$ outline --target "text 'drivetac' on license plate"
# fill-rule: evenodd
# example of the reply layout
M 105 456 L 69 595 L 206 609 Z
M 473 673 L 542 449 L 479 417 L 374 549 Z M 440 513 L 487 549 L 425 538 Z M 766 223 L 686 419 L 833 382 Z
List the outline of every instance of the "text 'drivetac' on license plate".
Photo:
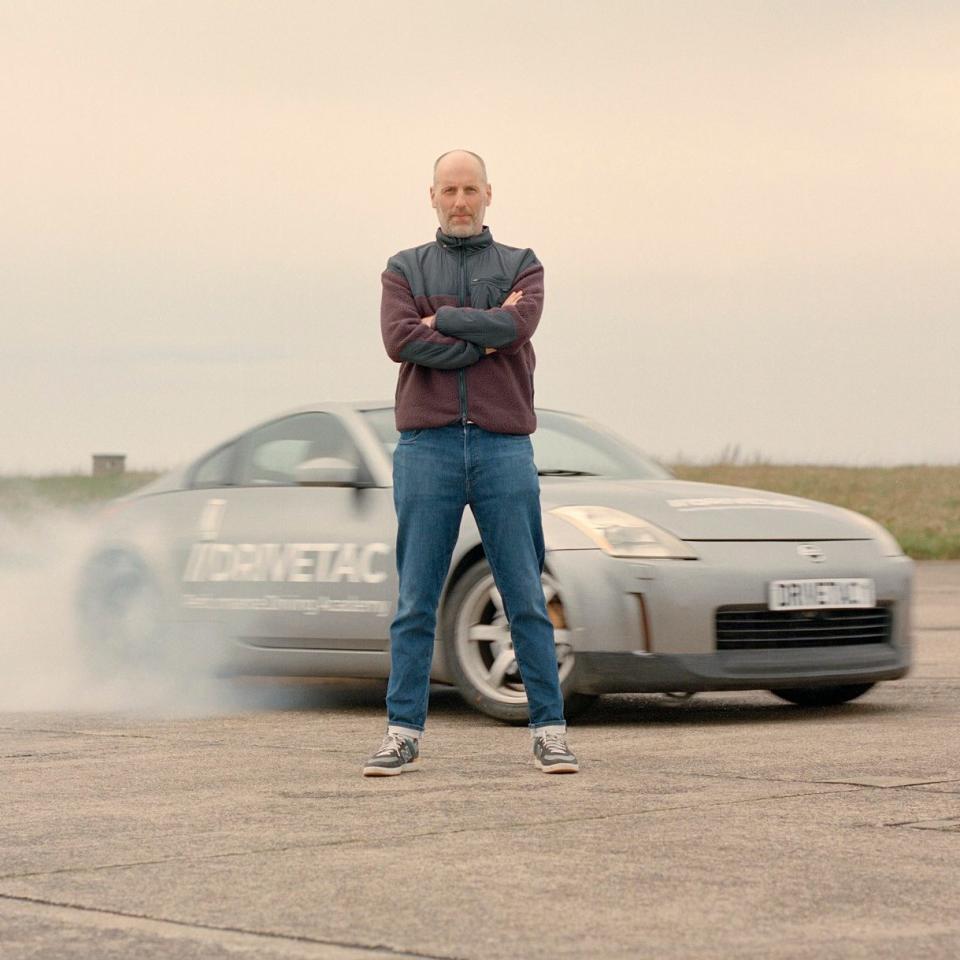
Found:
M 868 578 L 844 578 L 840 579 L 811 579 L 771 581 L 768 585 L 768 607 L 772 610 L 801 610 L 831 608 L 867 608 L 876 606 L 875 582 Z

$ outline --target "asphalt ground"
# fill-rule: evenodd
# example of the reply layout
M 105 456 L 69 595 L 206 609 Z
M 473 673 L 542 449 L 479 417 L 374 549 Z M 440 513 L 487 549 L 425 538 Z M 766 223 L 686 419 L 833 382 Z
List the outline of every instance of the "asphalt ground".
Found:
M 271 683 L 250 685 L 229 711 L 4 713 L 0 724 L 0 957 L 13 958 L 224 958 L 517 957 L 956 958 L 960 953 L 960 786 L 957 733 L 960 716 L 960 563 L 920 564 L 915 619 L 916 664 L 912 674 L 844 707 L 803 711 L 763 693 L 702 695 L 683 703 L 649 695 L 608 697 L 570 731 L 582 767 L 579 776 L 543 776 L 531 763 L 527 731 L 497 724 L 467 710 L 451 691 L 435 690 L 422 770 L 395 778 L 364 781 L 358 769 L 383 732 L 381 683 Z

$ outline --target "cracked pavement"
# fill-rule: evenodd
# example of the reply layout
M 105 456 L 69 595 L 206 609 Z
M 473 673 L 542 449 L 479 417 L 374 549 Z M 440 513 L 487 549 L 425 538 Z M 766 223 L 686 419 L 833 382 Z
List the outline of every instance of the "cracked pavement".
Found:
M 422 771 L 393 779 L 363 780 L 358 769 L 383 732 L 382 684 L 372 682 L 253 682 L 233 712 L 168 715 L 27 712 L 0 714 L 0 942 L 5 960 L 24 958 L 230 957 L 657 958 L 954 958 L 960 955 L 960 770 L 955 735 L 960 717 L 960 563 L 918 564 L 914 671 L 843 708 L 804 711 L 759 692 L 701 695 L 685 703 L 650 695 L 607 697 L 570 730 L 583 769 L 576 777 L 544 777 L 531 765 L 528 734 L 473 714 L 449 690 L 434 690 Z

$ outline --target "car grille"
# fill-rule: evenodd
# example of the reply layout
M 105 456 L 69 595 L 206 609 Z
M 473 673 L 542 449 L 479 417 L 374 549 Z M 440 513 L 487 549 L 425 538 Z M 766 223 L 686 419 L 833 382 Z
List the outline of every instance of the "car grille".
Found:
M 716 645 L 718 650 L 741 650 L 859 645 L 889 643 L 891 639 L 892 611 L 890 606 L 867 608 L 791 611 L 772 611 L 760 606 L 737 605 L 718 608 L 716 614 Z

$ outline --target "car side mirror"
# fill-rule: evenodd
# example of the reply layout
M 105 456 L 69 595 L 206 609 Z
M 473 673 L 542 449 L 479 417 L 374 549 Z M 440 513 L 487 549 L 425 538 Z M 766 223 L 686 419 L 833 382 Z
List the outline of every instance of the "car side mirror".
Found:
M 343 459 L 326 457 L 313 459 L 303 462 L 295 468 L 295 478 L 297 483 L 301 485 L 324 486 L 356 486 L 359 473 L 359 465 Z

